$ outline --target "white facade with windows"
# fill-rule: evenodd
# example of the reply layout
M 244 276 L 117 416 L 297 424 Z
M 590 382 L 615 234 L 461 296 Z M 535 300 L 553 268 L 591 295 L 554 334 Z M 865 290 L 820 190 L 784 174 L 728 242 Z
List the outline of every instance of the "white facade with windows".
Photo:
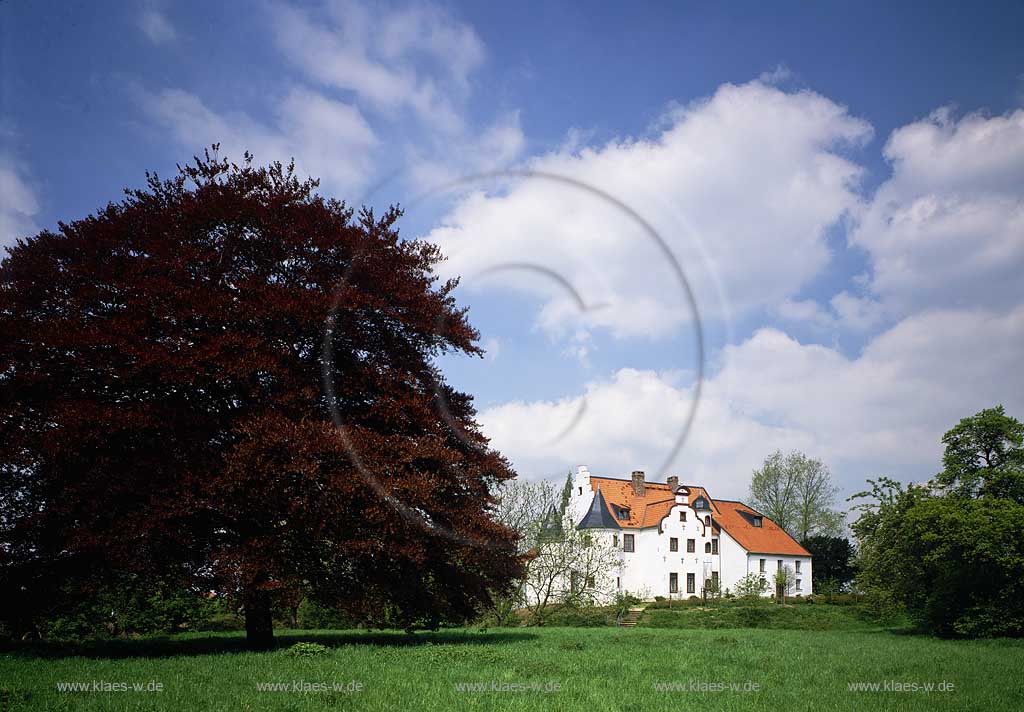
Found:
M 646 482 L 642 472 L 634 472 L 629 480 L 593 476 L 584 465 L 575 471 L 567 513 L 574 525 L 620 551 L 620 565 L 608 575 L 614 580 L 599 588 L 637 595 L 647 600 L 657 596 L 677 598 L 698 597 L 717 583 L 720 592 L 733 589 L 738 581 L 750 573 L 763 573 L 768 584 L 765 596 L 776 593 L 775 575 L 779 567 L 788 567 L 791 581 L 786 595 L 811 595 L 811 555 L 771 520 L 740 502 L 713 499 L 702 486 L 680 485 L 675 477 L 664 483 Z

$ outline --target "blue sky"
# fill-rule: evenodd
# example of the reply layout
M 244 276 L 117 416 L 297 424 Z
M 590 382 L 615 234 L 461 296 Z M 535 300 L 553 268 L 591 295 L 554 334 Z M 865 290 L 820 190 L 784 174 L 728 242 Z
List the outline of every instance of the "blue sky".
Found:
M 214 140 L 232 157 L 250 149 L 260 161 L 296 159 L 300 169 L 322 177 L 322 191 L 355 202 L 407 205 L 402 232 L 438 241 L 451 256 L 445 272 L 465 276 L 459 292 L 490 351 L 484 360 L 443 359 L 451 380 L 477 397 L 485 430 L 525 477 L 552 476 L 580 463 L 609 476 L 640 469 L 707 485 L 718 496 L 743 496 L 751 469 L 775 448 L 798 448 L 827 460 L 847 493 L 877 473 L 922 480 L 937 470 L 941 433 L 961 417 L 998 402 L 1024 417 L 1020 362 L 1024 305 L 1018 277 L 1024 262 L 1024 55 L 1024 5 L 1017 3 L 710 4 L 426 3 L 55 3 L 0 3 L 0 240 L 5 242 L 90 212 L 143 180 L 147 168 L 164 174 Z M 657 245 L 623 212 L 581 190 L 541 179 L 507 178 L 451 183 L 465 177 L 505 169 L 542 171 L 572 178 L 622 200 L 655 228 L 691 283 L 706 338 L 706 379 L 691 435 L 675 461 L 665 461 L 695 399 L 694 316 Z M 560 285 L 525 264 L 555 273 L 591 307 L 581 313 Z M 563 432 L 581 407 L 586 414 L 569 433 Z

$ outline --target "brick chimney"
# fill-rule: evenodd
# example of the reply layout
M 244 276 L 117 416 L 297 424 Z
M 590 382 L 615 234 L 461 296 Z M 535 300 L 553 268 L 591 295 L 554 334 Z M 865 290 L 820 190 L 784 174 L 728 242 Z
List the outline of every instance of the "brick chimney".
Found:
M 669 476 L 666 480 L 668 486 L 671 492 L 674 492 L 678 485 L 679 481 L 678 476 Z
M 635 494 L 640 497 L 644 496 L 645 488 L 645 475 L 644 471 L 632 471 L 632 484 Z

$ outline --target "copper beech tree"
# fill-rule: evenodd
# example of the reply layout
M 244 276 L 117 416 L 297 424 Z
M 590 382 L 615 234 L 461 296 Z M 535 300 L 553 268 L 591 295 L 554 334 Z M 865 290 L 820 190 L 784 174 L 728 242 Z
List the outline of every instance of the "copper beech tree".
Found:
M 272 645 L 271 611 L 274 601 L 300 590 L 341 607 L 357 619 L 409 627 L 465 618 L 522 574 L 514 533 L 494 521 L 494 489 L 514 476 L 506 460 L 490 448 L 476 425 L 472 399 L 448 386 L 435 364 L 437 354 L 454 351 L 479 356 L 478 335 L 452 297 L 455 281 L 439 282 L 432 269 L 443 257 L 434 244 L 398 238 L 396 208 L 378 217 L 316 194 L 316 181 L 297 179 L 293 166 L 256 167 L 248 154 L 240 166 L 218 158 L 215 149 L 166 180 L 150 174 L 146 187 L 86 218 L 17 242 L 0 268 L 0 537 L 5 595 L 16 604 L 57 596 L 62 577 L 127 571 L 237 595 L 244 606 L 247 636 L 253 648 Z

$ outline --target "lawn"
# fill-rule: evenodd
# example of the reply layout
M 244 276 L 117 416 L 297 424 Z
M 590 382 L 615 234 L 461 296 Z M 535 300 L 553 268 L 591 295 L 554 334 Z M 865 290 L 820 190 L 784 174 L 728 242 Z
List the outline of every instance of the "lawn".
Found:
M 21 649 L 0 654 L 0 709 L 306 710 L 328 708 L 378 710 L 410 709 L 591 710 L 767 709 L 876 710 L 891 709 L 1024 709 L 1024 640 L 950 641 L 868 626 L 851 618 L 840 629 L 696 628 L 530 628 L 447 631 L 415 634 L 320 631 L 278 631 L 280 650 L 268 653 L 244 653 L 240 634 L 191 634 L 161 639 L 116 642 L 81 650 L 73 655 L 47 648 Z M 931 691 L 850 691 L 850 683 L 874 683 L 892 688 L 894 683 L 935 686 Z M 127 684 L 129 691 L 57 691 L 66 682 Z M 314 658 L 291 656 L 286 648 L 298 641 L 317 641 L 330 649 Z M 266 682 L 283 684 L 285 690 L 259 690 Z M 132 691 L 133 684 L 163 688 L 159 691 Z

